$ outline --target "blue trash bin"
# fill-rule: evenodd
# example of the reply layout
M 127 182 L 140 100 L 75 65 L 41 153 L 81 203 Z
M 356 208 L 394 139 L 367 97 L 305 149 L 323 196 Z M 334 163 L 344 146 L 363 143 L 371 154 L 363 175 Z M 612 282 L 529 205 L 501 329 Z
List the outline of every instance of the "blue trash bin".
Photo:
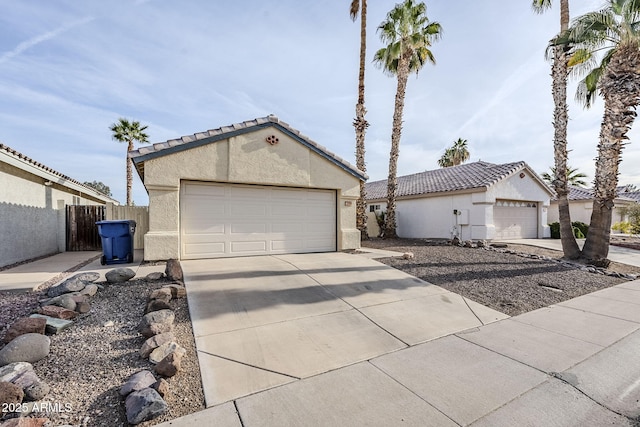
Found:
M 102 221 L 96 222 L 101 240 L 103 252 L 101 259 L 101 265 L 109 264 L 128 263 L 133 262 L 134 246 L 134 235 L 136 226 L 136 222 L 132 220 L 111 220 L 109 221 Z

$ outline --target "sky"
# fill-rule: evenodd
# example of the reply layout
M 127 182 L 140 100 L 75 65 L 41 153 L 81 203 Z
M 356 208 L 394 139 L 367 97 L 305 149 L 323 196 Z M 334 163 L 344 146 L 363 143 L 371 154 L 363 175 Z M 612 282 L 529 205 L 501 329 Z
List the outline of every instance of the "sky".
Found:
M 126 200 L 126 145 L 113 141 L 108 127 L 122 116 L 147 126 L 151 144 L 273 114 L 351 163 L 355 163 L 355 133 L 352 125 L 357 97 L 359 45 L 359 23 L 350 21 L 348 0 L 305 1 L 201 0 L 177 1 L 165 0 L 0 0 L 0 142 L 78 181 L 103 181 L 121 203 Z M 428 18 L 443 25 L 442 39 L 431 47 L 438 64 L 426 66 L 408 81 L 398 171 L 400 176 L 438 168 L 437 159 L 457 138 L 467 138 L 472 161 L 503 163 L 525 160 L 538 174 L 547 171 L 554 162 L 550 65 L 544 54 L 548 41 L 560 30 L 558 6 L 540 15 L 532 12 L 530 0 L 426 0 Z M 387 178 L 396 81 L 373 65 L 374 52 L 383 46 L 376 30 L 396 1 L 369 0 L 366 75 L 366 117 L 370 124 L 366 136 L 367 173 L 372 181 Z M 569 164 L 592 179 L 604 102 L 600 98 L 589 111 L 574 101 L 576 79 L 569 85 Z M 622 154 L 619 183 L 640 185 L 640 125 L 636 124 L 630 133 L 631 141 Z M 600 7 L 603 0 L 570 1 L 572 17 Z M 133 199 L 138 206 L 148 204 L 148 198 L 139 176 L 134 172 Z

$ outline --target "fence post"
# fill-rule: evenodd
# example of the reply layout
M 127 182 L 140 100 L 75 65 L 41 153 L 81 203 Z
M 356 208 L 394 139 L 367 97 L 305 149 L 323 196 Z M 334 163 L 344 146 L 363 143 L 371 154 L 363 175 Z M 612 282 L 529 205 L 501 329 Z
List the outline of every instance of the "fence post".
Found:
M 105 218 L 107 220 L 113 220 L 114 212 L 114 204 L 111 202 L 107 202 L 106 204 L 105 211 L 106 209 Z
M 64 200 L 57 200 L 57 235 L 57 242 L 58 252 L 65 252 L 66 248 L 66 205 Z

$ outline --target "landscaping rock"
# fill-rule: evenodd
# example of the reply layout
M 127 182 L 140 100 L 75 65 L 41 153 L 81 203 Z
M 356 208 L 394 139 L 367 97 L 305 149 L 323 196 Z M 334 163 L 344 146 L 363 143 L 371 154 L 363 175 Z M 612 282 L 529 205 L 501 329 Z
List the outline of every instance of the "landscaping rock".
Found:
M 42 427 L 51 421 L 47 418 L 37 418 L 25 417 L 25 412 L 20 412 L 21 417 L 17 418 L 13 418 L 7 421 L 0 425 L 0 427 Z
M 477 243 L 476 242 L 478 248 L 483 248 L 487 246 L 486 241 L 484 240 L 478 240 Z
M 177 284 L 171 284 L 163 286 L 163 288 L 170 289 L 172 298 L 174 299 L 186 297 L 187 293 L 186 294 L 186 289 L 184 286 Z
M 97 293 L 98 289 L 98 285 L 92 284 L 88 284 L 84 289 L 80 291 L 80 295 L 85 295 L 90 297 L 95 295 Z
M 160 272 L 151 272 L 153 273 L 149 273 L 145 278 L 146 280 L 153 281 L 159 280 L 163 278 L 164 277 L 164 273 Z
M 163 360 L 167 356 L 173 353 L 177 353 L 182 357 L 187 351 L 177 343 L 173 341 L 171 342 L 166 342 L 161 345 L 152 351 L 149 356 L 149 362 L 156 364 Z
M 48 306 L 56 306 L 65 308 L 69 310 L 75 310 L 76 304 L 71 294 L 65 294 L 60 296 L 52 298 L 43 305 Z
M 33 333 L 44 334 L 45 332 L 46 321 L 42 319 L 37 319 L 25 317 L 17 320 L 10 326 L 5 335 L 4 340 L 5 343 L 8 343 L 18 336 L 23 335 L 27 333 Z
M 175 335 L 171 332 L 159 334 L 147 339 L 141 348 L 139 353 L 142 358 L 148 358 L 152 351 L 158 347 L 166 343 L 171 342 L 175 340 Z
M 490 246 L 494 248 L 506 248 L 509 246 L 505 243 L 492 243 Z
M 24 393 L 21 387 L 11 383 L 7 382 L 0 382 L 0 409 L 7 404 L 17 404 L 21 403 L 24 397 Z
M 463 246 L 466 248 L 473 248 L 473 242 L 470 240 L 465 240 Z
M 153 419 L 166 412 L 168 408 L 167 404 L 158 393 L 157 391 L 151 388 L 145 388 L 145 389 L 133 392 L 127 396 L 125 403 L 127 420 L 130 424 L 136 424 Z
M 173 324 L 175 316 L 173 311 L 166 309 L 164 310 L 155 311 L 144 315 L 138 327 L 138 329 L 142 335 L 148 338 L 154 335 L 172 331 L 173 329 Z
M 402 259 L 409 260 L 414 258 L 414 254 L 410 252 L 407 252 L 402 255 Z
M 169 384 L 166 380 L 161 378 L 157 382 L 153 384 L 152 388 L 157 391 L 160 396 L 164 399 L 168 397 L 170 389 L 169 388 Z
M 46 326 L 45 331 L 50 334 L 56 334 L 64 330 L 70 326 L 73 325 L 73 321 L 69 320 L 60 319 L 44 315 L 38 314 L 34 314 L 29 317 L 34 318 L 44 318 L 46 321 Z
M 142 370 L 130 376 L 120 390 L 120 395 L 125 396 L 132 392 L 140 390 L 147 388 L 151 386 L 156 382 L 156 378 L 154 376 L 150 371 L 146 370 Z
M 39 381 L 34 383 L 30 386 L 24 389 L 25 399 L 31 401 L 38 401 L 44 399 L 49 393 L 50 389 L 49 385 L 41 381 Z
M 166 302 L 162 300 L 151 300 L 147 305 L 145 309 L 145 314 L 156 311 L 167 309 L 171 309 L 171 306 Z
M 90 311 L 91 307 L 89 303 L 90 302 L 80 302 L 76 304 L 76 309 L 74 310 L 78 313 L 82 314 L 87 313 Z
M 103 327 L 112 327 L 114 326 L 114 322 L 110 320 L 110 321 L 105 322 L 103 325 Z
M 164 377 L 171 377 L 177 374 L 181 369 L 181 363 L 183 355 L 176 352 L 169 354 L 158 363 L 155 368 L 156 373 Z
M 59 296 L 66 293 L 75 292 L 83 290 L 87 284 L 94 281 L 99 279 L 100 277 L 99 273 L 93 272 L 86 272 L 77 274 L 67 279 L 63 282 L 57 285 L 52 287 L 46 292 L 49 297 L 54 297 Z
M 165 288 L 161 288 L 159 289 L 153 290 L 149 295 L 148 301 L 156 300 L 160 300 L 168 303 L 172 298 L 172 294 L 171 289 Z
M 17 377 L 10 382 L 22 388 L 23 390 L 41 381 L 33 370 L 27 370 Z
M 44 358 L 49 354 L 50 344 L 50 338 L 44 335 L 33 333 L 30 333 L 19 336 L 3 347 L 0 351 L 0 367 L 15 362 L 36 362 Z
M 39 311 L 40 314 L 54 318 L 68 320 L 72 319 L 78 316 L 75 311 L 61 307 L 52 305 L 48 305 L 42 307 Z M 75 308 L 75 301 L 74 306 Z
M 169 280 L 178 281 L 182 283 L 183 281 L 183 271 L 181 265 L 179 261 L 175 259 L 169 259 L 166 264 L 165 274 Z
M 129 280 L 135 276 L 135 272 L 132 269 L 124 267 L 120 267 L 122 268 L 117 268 L 109 271 L 105 275 L 107 282 L 114 284 L 123 283 Z
M 31 363 L 25 362 L 16 362 L 0 367 L 0 382 L 13 382 L 17 378 L 26 372 L 33 371 L 33 367 Z
M 455 246 L 459 246 L 461 242 L 459 238 L 456 235 L 451 241 L 451 245 Z

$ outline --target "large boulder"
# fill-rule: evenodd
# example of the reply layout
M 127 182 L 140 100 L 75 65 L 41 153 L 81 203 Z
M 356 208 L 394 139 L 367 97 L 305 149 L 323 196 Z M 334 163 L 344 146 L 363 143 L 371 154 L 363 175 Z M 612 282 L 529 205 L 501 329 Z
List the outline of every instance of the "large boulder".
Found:
M 45 332 L 46 321 L 43 319 L 25 317 L 17 320 L 10 326 L 5 335 L 4 340 L 5 343 L 8 343 L 18 336 L 23 335 L 27 333 L 33 333 L 44 334 Z
M 76 303 L 72 295 L 74 294 L 64 294 L 57 297 L 55 297 L 47 301 L 44 305 L 51 305 L 65 308 L 73 311 L 76 307 Z
M 15 362 L 36 362 L 44 358 L 49 354 L 50 346 L 50 338 L 44 335 L 33 333 L 29 333 L 17 337 L 0 350 L 0 367 Z
M 35 384 L 41 382 L 34 370 L 27 370 L 17 377 L 10 381 L 14 384 L 21 387 L 23 390 Z
M 156 378 L 154 376 L 150 371 L 146 370 L 142 370 L 130 376 L 127 381 L 123 385 L 120 390 L 120 395 L 125 396 L 132 392 L 140 390 L 147 388 L 151 386 L 156 382 Z
M 163 301 L 168 303 L 172 298 L 172 293 L 171 289 L 165 288 L 164 287 L 159 289 L 154 290 L 149 294 L 148 301 L 159 300 Z
M 141 348 L 139 353 L 142 358 L 146 358 L 150 355 L 153 350 L 166 343 L 171 342 L 175 340 L 175 336 L 172 332 L 168 332 L 153 336 L 147 339 Z
M 50 288 L 47 292 L 48 297 L 55 297 L 67 293 L 80 291 L 84 289 L 86 285 L 100 278 L 100 274 L 95 272 L 85 272 L 83 273 L 79 273 L 67 279 L 63 282 Z
M 8 405 L 15 404 L 20 404 L 24 397 L 24 393 L 21 387 L 8 382 L 0 382 L 0 410 Z
M 183 282 L 183 271 L 180 262 L 176 259 L 169 259 L 166 264 L 165 274 L 168 279 L 175 281 Z
M 130 393 L 127 397 L 125 402 L 127 421 L 131 424 L 136 424 L 153 419 L 166 412 L 168 408 L 167 404 L 158 393 L 157 391 L 152 388 L 147 388 Z
M 117 268 L 109 271 L 105 275 L 107 282 L 114 284 L 123 283 L 129 280 L 135 276 L 135 272 L 132 269 L 124 267 L 120 267 L 122 268 Z
M 173 330 L 173 324 L 175 317 L 175 313 L 171 310 L 166 309 L 164 310 L 154 311 L 144 315 L 138 327 L 139 332 L 144 336 L 148 338 L 161 333 L 170 332 Z

